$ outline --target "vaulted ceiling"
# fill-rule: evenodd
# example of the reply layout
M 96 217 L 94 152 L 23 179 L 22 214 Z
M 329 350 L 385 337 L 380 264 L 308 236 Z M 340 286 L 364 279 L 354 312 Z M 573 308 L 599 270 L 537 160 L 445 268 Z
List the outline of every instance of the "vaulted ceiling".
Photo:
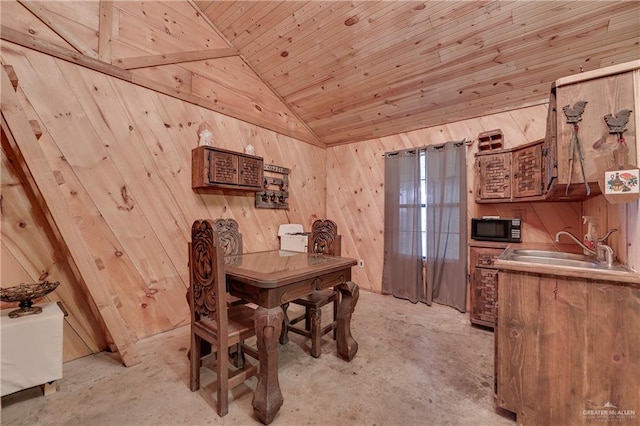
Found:
M 17 1 L 1 1 L 2 39 L 97 70 L 313 144 L 325 147 L 376 138 L 547 101 L 553 81 L 568 75 L 640 59 L 640 1 L 196 1 Z
M 332 145 L 377 137 L 481 115 L 548 98 L 552 82 L 560 77 L 640 58 L 640 2 L 532 1 L 227 1 L 195 1 L 200 8 L 257 73 L 323 143 Z

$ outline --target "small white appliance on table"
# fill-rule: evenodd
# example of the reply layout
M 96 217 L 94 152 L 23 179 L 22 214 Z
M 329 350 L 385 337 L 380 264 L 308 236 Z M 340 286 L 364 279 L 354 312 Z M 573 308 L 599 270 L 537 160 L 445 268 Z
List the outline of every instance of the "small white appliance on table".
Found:
M 303 226 L 300 224 L 282 224 L 279 228 L 278 235 L 280 239 L 280 250 L 300 252 L 307 252 L 308 246 L 308 234 L 303 232 Z
M 42 313 L 14 318 L 8 317 L 12 309 L 2 310 L 0 319 L 1 357 L 1 371 L 0 392 L 2 396 L 32 387 L 42 385 L 45 395 L 55 392 L 55 384 L 51 383 L 62 378 L 63 368 L 63 313 L 56 303 L 37 304 L 42 308 Z

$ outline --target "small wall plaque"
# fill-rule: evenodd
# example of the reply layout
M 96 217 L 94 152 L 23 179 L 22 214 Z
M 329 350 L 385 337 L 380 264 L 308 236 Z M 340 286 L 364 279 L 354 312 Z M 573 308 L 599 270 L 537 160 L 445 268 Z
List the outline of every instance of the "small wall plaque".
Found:
M 640 192 L 640 188 L 638 184 L 640 172 L 639 168 L 627 170 L 609 171 L 605 172 L 605 179 L 606 185 L 605 190 L 605 194 L 636 194 Z

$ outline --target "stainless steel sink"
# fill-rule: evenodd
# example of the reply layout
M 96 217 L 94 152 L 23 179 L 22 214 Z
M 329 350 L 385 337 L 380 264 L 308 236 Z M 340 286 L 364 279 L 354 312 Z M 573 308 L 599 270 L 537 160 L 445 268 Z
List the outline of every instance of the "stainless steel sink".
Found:
M 587 255 L 581 254 L 570 253 L 555 251 L 540 250 L 528 249 L 513 249 L 512 255 L 521 256 L 532 256 L 538 258 L 566 259 L 581 261 L 585 261 L 589 262 L 593 261 L 593 257 Z
M 559 251 L 517 248 L 512 247 L 505 250 L 496 260 L 496 264 L 499 268 L 503 266 L 507 269 L 519 271 L 555 274 L 563 276 L 573 276 L 583 278 L 587 277 L 600 280 L 631 283 L 640 285 L 640 275 L 628 267 L 622 264 L 614 264 L 608 265 L 608 261 L 600 261 L 595 256 L 563 252 Z
M 556 251 L 529 249 L 519 249 L 509 248 L 498 258 L 503 260 L 533 264 L 567 267 L 585 269 L 628 272 L 628 269 L 621 265 L 617 265 L 607 266 L 606 262 L 597 260 L 594 256 Z
M 606 263 L 602 263 L 595 261 L 578 260 L 569 258 L 555 257 L 546 257 L 526 255 L 512 255 L 507 260 L 531 263 L 550 265 L 563 266 L 581 268 L 586 268 L 607 269 Z

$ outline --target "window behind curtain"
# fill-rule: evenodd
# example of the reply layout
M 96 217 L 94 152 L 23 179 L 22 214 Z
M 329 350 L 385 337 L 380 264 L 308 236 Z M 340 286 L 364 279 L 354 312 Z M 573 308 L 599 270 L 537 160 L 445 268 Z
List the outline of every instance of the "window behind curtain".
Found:
M 420 200 L 421 213 L 422 255 L 423 259 L 426 258 L 427 252 L 427 212 L 426 208 L 427 192 L 427 185 L 426 162 L 426 150 L 420 150 L 420 191 L 421 195 Z
M 460 222 L 460 177 L 456 175 L 447 176 L 444 187 L 432 185 L 428 188 L 427 185 L 427 177 L 426 150 L 420 150 L 420 158 L 421 218 L 422 250 L 423 259 L 427 257 L 427 231 L 428 227 L 427 214 L 427 198 L 431 199 L 432 205 L 436 205 L 444 211 L 443 217 L 447 217 L 454 221 Z M 453 230 L 449 228 L 447 231 L 439 231 L 445 234 L 450 244 L 444 256 L 449 259 L 459 259 L 460 233 L 460 229 Z M 445 194 L 444 203 L 435 202 L 433 201 L 442 199 L 442 190 Z M 450 173 L 458 173 L 452 168 Z M 442 229 L 438 225 L 435 229 Z

